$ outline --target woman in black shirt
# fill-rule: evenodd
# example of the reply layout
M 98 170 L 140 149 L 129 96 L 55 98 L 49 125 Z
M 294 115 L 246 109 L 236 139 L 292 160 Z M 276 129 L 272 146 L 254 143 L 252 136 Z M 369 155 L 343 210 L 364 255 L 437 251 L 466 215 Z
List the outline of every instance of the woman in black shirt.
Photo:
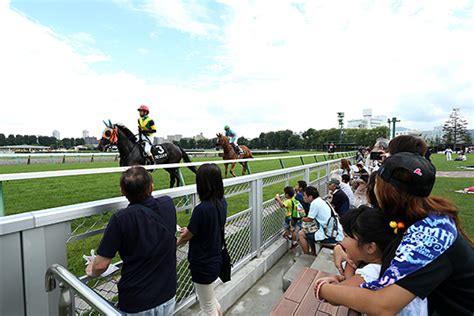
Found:
M 199 301 L 202 314 L 207 315 L 222 315 L 220 305 L 215 297 L 212 283 L 218 278 L 222 264 L 222 241 L 221 232 L 224 228 L 227 215 L 227 204 L 224 197 L 224 191 L 222 177 L 220 169 L 214 164 L 204 164 L 197 170 L 196 181 L 197 191 L 201 202 L 193 211 L 188 227 L 181 230 L 181 235 L 178 239 L 177 244 L 178 246 L 190 240 L 188 259 L 192 278 Z

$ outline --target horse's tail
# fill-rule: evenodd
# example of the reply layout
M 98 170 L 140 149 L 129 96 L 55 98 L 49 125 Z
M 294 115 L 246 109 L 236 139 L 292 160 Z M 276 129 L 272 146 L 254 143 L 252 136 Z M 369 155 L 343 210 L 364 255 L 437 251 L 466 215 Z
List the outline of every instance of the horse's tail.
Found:
M 192 162 L 189 157 L 187 153 L 179 146 L 178 146 L 182 154 L 183 158 L 184 161 L 187 162 Z M 189 169 L 196 174 L 197 172 L 196 167 L 194 166 L 188 166 Z

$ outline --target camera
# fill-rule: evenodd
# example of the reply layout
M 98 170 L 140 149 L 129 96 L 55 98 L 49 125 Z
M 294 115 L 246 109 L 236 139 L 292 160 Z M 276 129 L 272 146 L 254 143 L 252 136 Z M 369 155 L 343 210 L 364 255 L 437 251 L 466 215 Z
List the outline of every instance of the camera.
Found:
M 370 155 L 369 159 L 372 160 L 381 160 L 383 153 L 384 152 L 371 152 Z

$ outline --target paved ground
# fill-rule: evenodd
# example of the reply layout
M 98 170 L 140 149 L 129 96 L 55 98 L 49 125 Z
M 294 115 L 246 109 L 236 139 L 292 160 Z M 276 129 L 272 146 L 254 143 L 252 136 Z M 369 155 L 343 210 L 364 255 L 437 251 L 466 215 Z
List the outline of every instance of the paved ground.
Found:
M 474 178 L 474 171 L 438 171 L 436 174 L 437 177 L 445 177 L 464 178 Z
M 285 273 L 291 266 L 293 262 L 294 253 L 290 252 L 284 255 L 274 267 L 268 272 L 246 293 L 225 313 L 226 316 L 253 315 L 269 315 L 274 307 L 283 295 L 282 286 L 282 278 Z

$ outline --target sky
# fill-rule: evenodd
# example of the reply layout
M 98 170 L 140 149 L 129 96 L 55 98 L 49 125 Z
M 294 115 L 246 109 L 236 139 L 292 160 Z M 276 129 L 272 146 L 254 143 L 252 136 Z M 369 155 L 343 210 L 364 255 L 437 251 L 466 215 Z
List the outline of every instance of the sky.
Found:
M 82 137 L 82 130 L 88 130 L 91 136 L 99 136 L 104 127 L 102 119 L 124 124 L 133 130 L 137 129 L 138 105 L 149 105 L 158 130 L 156 137 L 177 134 L 192 136 L 202 133 L 211 138 L 227 124 L 241 136 L 256 137 L 262 132 L 289 129 L 299 132 L 312 128 L 319 129 L 337 127 L 337 112 L 344 112 L 346 120 L 360 118 L 364 108 L 372 108 L 374 114 L 400 118 L 400 126 L 421 130 L 429 130 L 445 121 L 454 106 L 460 109 L 470 128 L 474 128 L 474 0 L 383 1 L 295 0 L 136 0 L 47 0 L 0 0 L 0 133 L 50 135 L 57 129 L 63 137 Z

